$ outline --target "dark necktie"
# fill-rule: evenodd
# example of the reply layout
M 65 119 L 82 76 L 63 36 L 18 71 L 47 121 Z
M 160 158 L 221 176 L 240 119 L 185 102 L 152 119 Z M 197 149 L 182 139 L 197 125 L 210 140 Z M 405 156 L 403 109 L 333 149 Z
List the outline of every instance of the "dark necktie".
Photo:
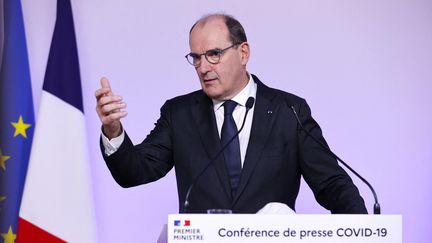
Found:
M 237 135 L 232 142 L 228 145 L 224 151 L 224 155 L 226 166 L 228 170 L 232 192 L 233 197 L 236 192 L 241 172 L 241 165 L 240 148 L 239 139 Z M 231 138 L 237 133 L 237 127 L 233 118 L 232 114 L 234 109 L 237 105 L 236 101 L 228 100 L 224 102 L 224 120 L 221 133 L 221 145 L 223 146 L 228 143 Z

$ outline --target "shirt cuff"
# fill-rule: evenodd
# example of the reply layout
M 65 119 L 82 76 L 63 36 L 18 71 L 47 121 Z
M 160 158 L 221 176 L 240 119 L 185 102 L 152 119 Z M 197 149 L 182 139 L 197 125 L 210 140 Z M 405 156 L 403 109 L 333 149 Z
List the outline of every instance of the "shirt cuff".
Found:
M 102 143 L 104 147 L 104 152 L 106 156 L 109 156 L 117 151 L 120 147 L 124 140 L 125 134 L 124 130 L 122 128 L 122 133 L 117 137 L 111 139 L 111 140 L 106 137 L 103 133 L 102 131 L 101 135 L 102 139 Z

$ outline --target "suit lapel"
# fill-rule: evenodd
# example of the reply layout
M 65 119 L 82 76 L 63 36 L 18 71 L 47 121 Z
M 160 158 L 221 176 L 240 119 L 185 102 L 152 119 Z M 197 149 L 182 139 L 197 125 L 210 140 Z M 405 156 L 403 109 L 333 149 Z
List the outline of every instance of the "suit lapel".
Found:
M 195 104 L 191 106 L 191 111 L 193 118 L 198 126 L 197 127 L 199 133 L 203 144 L 208 156 L 208 160 L 206 160 L 206 163 L 210 162 L 210 160 L 214 158 L 221 148 L 220 140 L 218 134 L 215 116 L 213 108 L 213 104 L 211 100 L 205 94 L 201 92 L 197 97 Z M 220 153 L 213 163 L 212 167 L 216 170 L 219 180 L 223 187 L 227 195 L 231 199 L 231 188 L 229 183 L 229 179 L 223 158 L 223 157 Z
M 233 205 L 236 203 L 247 184 L 254 171 L 261 154 L 263 150 L 273 125 L 276 111 L 276 105 L 273 101 L 276 95 L 271 90 L 262 83 L 259 80 L 256 76 L 252 76 L 257 84 L 257 92 L 254 113 L 249 142 L 241 175 L 238 189 L 233 201 Z

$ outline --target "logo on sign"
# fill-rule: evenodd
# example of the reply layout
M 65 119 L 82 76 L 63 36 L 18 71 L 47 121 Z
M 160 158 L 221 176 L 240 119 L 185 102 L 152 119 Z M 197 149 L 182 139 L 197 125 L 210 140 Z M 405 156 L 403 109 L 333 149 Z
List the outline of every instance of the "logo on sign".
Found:
M 191 220 L 174 220 L 173 237 L 174 242 L 187 240 L 188 241 L 201 241 L 205 239 L 201 233 L 200 228 L 193 228 L 191 224 Z
M 191 226 L 191 221 L 189 220 L 174 220 L 174 226 Z

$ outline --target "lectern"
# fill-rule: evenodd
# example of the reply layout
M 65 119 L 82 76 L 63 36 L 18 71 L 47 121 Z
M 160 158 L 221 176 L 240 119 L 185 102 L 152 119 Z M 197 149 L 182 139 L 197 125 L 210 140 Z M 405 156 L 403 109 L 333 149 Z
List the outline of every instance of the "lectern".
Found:
M 280 242 L 297 243 L 320 243 L 324 242 L 339 243 L 402 243 L 402 215 L 396 215 L 285 215 L 243 214 L 174 214 L 168 216 L 167 231 L 167 237 L 168 243 L 188 242 L 211 243 L 276 243 Z

